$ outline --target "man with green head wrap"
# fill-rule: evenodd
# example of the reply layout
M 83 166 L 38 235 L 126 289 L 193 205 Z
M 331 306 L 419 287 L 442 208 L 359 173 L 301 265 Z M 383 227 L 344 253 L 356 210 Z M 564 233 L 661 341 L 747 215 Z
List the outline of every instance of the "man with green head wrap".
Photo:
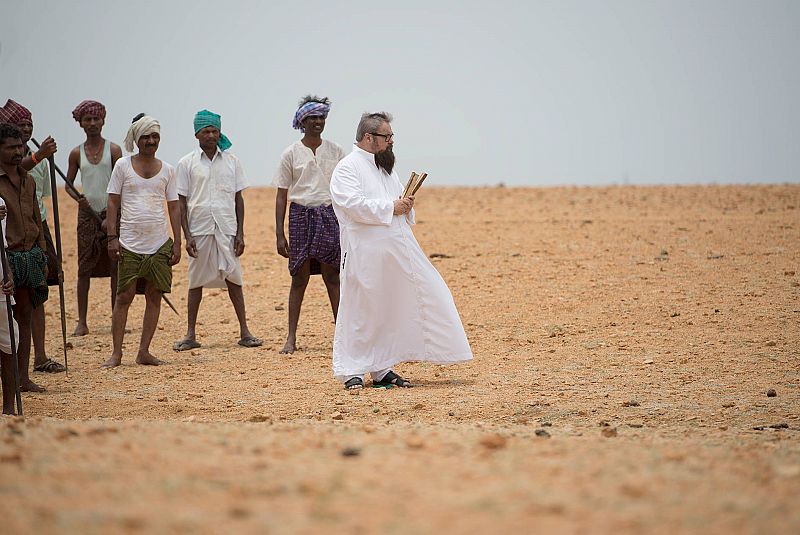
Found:
M 232 144 L 221 132 L 221 116 L 203 109 L 194 117 L 194 128 L 199 147 L 181 159 L 176 170 L 177 189 L 182 210 L 182 224 L 189 261 L 188 272 L 189 281 L 187 331 L 185 337 L 174 344 L 173 350 L 180 351 L 201 347 L 196 338 L 195 326 L 204 287 L 227 289 L 239 323 L 240 332 L 238 344 L 245 347 L 258 347 L 263 342 L 251 333 L 247 325 L 240 258 L 245 248 L 243 233 L 244 219 L 244 203 L 242 192 L 248 185 L 242 166 L 238 158 L 228 150 Z

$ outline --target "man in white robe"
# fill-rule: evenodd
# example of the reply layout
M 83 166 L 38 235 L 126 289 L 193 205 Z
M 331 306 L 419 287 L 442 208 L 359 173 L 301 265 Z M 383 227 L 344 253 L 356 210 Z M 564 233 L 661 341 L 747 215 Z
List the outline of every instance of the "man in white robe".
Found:
M 364 387 L 363 375 L 370 372 L 374 386 L 412 387 L 411 382 L 392 371 L 394 364 L 411 361 L 423 361 L 446 364 L 469 361 L 472 353 L 450 291 L 417 242 L 410 227 L 414 223 L 413 198 L 401 199 L 403 186 L 394 170 L 393 135 L 390 115 L 382 112 L 363 115 L 359 124 L 353 151 L 336 166 L 331 181 L 331 199 L 340 227 L 341 258 L 340 275 L 340 303 L 333 344 L 333 373 L 349 390 Z

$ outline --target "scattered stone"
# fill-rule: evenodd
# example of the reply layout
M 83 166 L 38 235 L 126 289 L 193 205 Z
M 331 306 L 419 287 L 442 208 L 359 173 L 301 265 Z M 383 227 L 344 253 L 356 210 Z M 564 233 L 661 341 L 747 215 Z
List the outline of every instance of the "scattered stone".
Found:
M 668 261 L 669 259 L 669 254 L 667 250 L 666 249 L 662 249 L 660 255 L 653 258 L 656 261 Z
M 672 312 L 670 315 L 670 317 L 679 317 L 680 315 L 680 313 L 678 312 Z
M 549 432 L 543 429 L 538 429 L 535 431 L 535 435 L 539 437 L 546 438 L 550 438 L 550 436 L 551 436 Z
M 107 433 L 117 433 L 118 429 L 115 427 L 94 427 L 85 432 L 87 436 L 94 436 L 101 435 Z
M 601 431 L 602 436 L 606 438 L 610 438 L 617 437 L 618 435 L 617 428 L 613 427 L 604 427 Z
M 650 359 L 647 359 L 643 361 L 643 364 L 648 365 L 650 365 L 654 363 L 654 360 Z
M 235 506 L 228 511 L 229 516 L 233 518 L 245 518 L 251 516 L 251 511 L 243 507 Z
M 411 449 L 422 449 L 424 446 L 424 442 L 421 437 L 417 436 L 411 436 L 406 439 L 406 446 Z
M 331 417 L 334 420 L 340 421 L 344 419 L 344 418 L 343 414 L 337 411 L 332 414 Z
M 380 412 L 380 409 L 377 407 L 376 407 L 372 409 L 372 412 L 376 414 Z
M 156 400 L 159 402 L 165 402 L 167 401 L 167 397 L 160 397 Z
M 453 258 L 452 256 L 442 253 L 433 253 L 429 255 L 429 258 L 433 259 L 438 258 L 442 258 L 446 259 Z
M 70 428 L 59 428 L 55 433 L 55 438 L 60 441 L 62 441 L 72 437 L 79 436 L 78 432 Z
M 449 410 L 448 415 L 452 417 L 453 416 L 455 416 L 455 412 L 454 411 L 450 411 Z
M 622 403 L 623 408 L 624 407 L 638 407 L 640 406 L 640 402 L 636 400 L 630 400 Z
M 188 398 L 203 398 L 204 396 L 204 395 L 200 393 L 188 392 L 187 395 Z
M 724 258 L 724 255 L 722 254 L 709 254 L 707 257 L 707 259 L 712 260 L 716 259 L 720 259 Z
M 788 429 L 789 425 L 786 423 L 777 423 L 779 424 L 764 425 L 754 426 L 753 429 L 756 430 L 762 431 L 766 429 L 777 429 L 775 430 L 784 429 Z
M 777 342 L 773 340 L 769 340 L 771 341 L 767 341 L 765 345 L 768 347 L 773 347 L 777 345 Z
M 492 450 L 501 449 L 505 447 L 507 443 L 507 439 L 503 436 L 495 433 L 495 434 L 486 435 L 479 440 L 479 443 L 484 447 Z
M 344 457 L 354 457 L 359 456 L 361 452 L 360 448 L 354 447 L 346 447 L 341 451 L 341 455 Z
M 550 422 L 543 422 L 539 425 L 541 425 L 541 427 L 552 427 L 553 424 Z
M 14 463 L 18 464 L 22 462 L 22 455 L 20 450 L 16 450 L 9 452 L 5 452 L 0 455 L 0 463 Z
M 726 402 L 722 404 L 722 407 L 727 408 L 731 408 L 735 406 L 735 403 L 733 402 Z
M 277 305 L 273 308 L 277 311 L 281 311 L 284 310 L 284 306 L 282 305 Z
M 644 426 L 645 425 L 641 422 L 628 422 L 628 424 L 627 425 L 632 428 L 643 428 Z
M 271 417 L 267 415 L 258 414 L 251 416 L 248 420 L 248 421 L 254 423 L 258 423 L 271 422 L 272 418 Z
M 775 389 L 771 388 L 769 389 L 768 389 L 766 393 L 767 397 L 776 397 L 777 395 L 777 393 Z
M 424 408 L 424 404 L 422 403 L 418 403 L 413 406 L 413 409 L 418 410 Z
M 606 420 L 601 420 L 598 424 L 599 427 L 608 427 L 610 426 L 610 422 Z
M 74 347 L 71 341 L 66 343 L 66 348 L 69 349 L 73 349 Z
M 800 475 L 800 465 L 779 465 L 773 468 L 777 475 L 784 477 L 788 477 L 792 478 Z

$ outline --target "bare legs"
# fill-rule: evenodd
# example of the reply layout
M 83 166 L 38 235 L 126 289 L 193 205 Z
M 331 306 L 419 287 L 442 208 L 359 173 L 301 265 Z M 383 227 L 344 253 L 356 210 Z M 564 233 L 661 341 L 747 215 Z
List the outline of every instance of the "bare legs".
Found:
M 307 260 L 301 267 L 297 274 L 293 275 L 289 294 L 288 327 L 288 334 L 286 342 L 280 353 L 285 354 L 292 354 L 296 349 L 296 333 L 305 291 L 310 277 L 310 260 Z M 337 265 L 320 264 L 322 277 L 325 283 L 335 322 L 338 313 L 339 297 L 339 274 Z
M 34 367 L 44 364 L 47 360 L 44 341 L 45 335 L 45 318 L 44 303 L 32 311 L 31 325 L 31 329 L 34 352 Z
M 77 283 L 77 295 L 79 319 L 72 336 L 83 336 L 89 333 L 88 322 L 87 324 L 88 302 L 91 279 L 89 275 L 79 275 Z M 113 261 L 110 270 L 110 282 L 111 306 L 113 311 L 116 296 L 117 280 L 117 263 Z
M 146 281 L 145 292 L 146 305 L 143 319 L 141 339 L 135 363 L 147 365 L 158 365 L 164 363 L 149 352 L 149 347 L 156 329 L 160 313 L 162 292 L 155 287 L 150 281 Z M 112 354 L 102 366 L 104 368 L 112 368 L 120 365 L 122 357 L 122 346 L 129 308 L 136 293 L 136 282 L 132 283 L 120 293 L 116 295 L 112 318 L 112 329 L 113 347 Z
M 88 301 L 88 297 L 90 286 L 90 276 L 87 275 L 83 276 L 79 275 L 77 282 L 77 293 L 78 311 L 79 317 L 78 322 L 72 336 L 83 336 L 88 334 L 89 332 L 87 321 Z
M 200 347 L 196 340 L 196 323 L 203 292 L 203 287 L 193 288 L 188 291 L 187 307 L 188 311 L 187 316 L 187 331 L 185 337 L 176 343 L 175 349 L 180 350 L 181 345 L 184 349 L 189 349 L 193 347 Z M 238 285 L 226 280 L 228 293 L 239 323 L 240 333 L 240 341 L 256 340 L 250 331 L 247 325 L 245 303 L 242 286 Z M 260 341 L 251 343 L 260 345 Z
M 29 367 L 31 343 L 31 319 L 33 307 L 32 306 L 30 288 L 22 286 L 16 288 L 15 295 L 14 316 L 18 324 L 19 334 L 18 359 L 20 375 L 20 385 L 21 391 L 39 392 L 43 392 L 45 389 L 31 381 L 29 375 Z
M 4 352 L 0 352 L 0 378 L 2 385 L 2 394 L 3 406 L 2 413 L 6 415 L 11 415 L 15 414 L 15 383 L 13 366 L 14 364 L 13 356 Z

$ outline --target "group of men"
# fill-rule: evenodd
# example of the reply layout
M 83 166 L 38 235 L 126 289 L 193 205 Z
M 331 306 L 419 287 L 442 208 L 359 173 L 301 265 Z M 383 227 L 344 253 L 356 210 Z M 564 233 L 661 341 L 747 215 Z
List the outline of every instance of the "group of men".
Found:
M 473 357 L 449 289 L 416 242 L 410 226 L 414 224 L 413 197 L 402 198 L 403 187 L 394 168 L 392 118 L 387 112 L 362 114 L 351 154 L 321 136 L 331 107 L 328 99 L 307 95 L 296 110 L 292 125 L 304 135 L 283 152 L 274 179 L 277 253 L 287 258 L 290 275 L 287 339 L 280 353 L 297 351 L 297 330 L 303 298 L 311 275 L 320 274 L 326 286 L 334 318 L 333 373 L 350 390 L 364 387 L 363 375 L 370 373 L 374 386 L 412 386 L 391 368 L 405 361 L 429 361 L 443 364 L 466 361 Z M 221 131 L 221 116 L 207 110 L 198 111 L 193 121 L 198 147 L 181 159 L 175 167 L 155 157 L 160 143 L 160 123 L 144 113 L 134 117 L 125 139 L 126 157 L 119 146 L 101 137 L 107 110 L 97 101 L 83 101 L 72 113 L 86 135 L 86 141 L 70 151 L 66 191 L 78 204 L 78 321 L 73 335 L 88 334 L 87 310 L 91 277 L 111 277 L 113 350 L 103 368 L 120 366 L 128 310 L 136 294 L 144 293 L 146 305 L 136 363 L 154 365 L 163 363 L 148 350 L 158 323 L 162 297 L 171 291 L 172 267 L 180 261 L 182 250 L 181 229 L 188 258 L 187 334 L 172 346 L 176 352 L 202 347 L 195 329 L 204 288 L 226 288 L 239 322 L 239 346 L 258 347 L 264 343 L 248 330 L 240 256 L 245 252 L 243 191 L 249 186 L 241 162 L 230 150 L 231 142 Z M 47 159 L 57 152 L 57 142 L 48 136 L 35 151 L 28 147 L 34 129 L 30 111 L 10 99 L 0 111 L 0 196 L 6 207 L 0 207 L 13 283 L 4 284 L 2 296 L 13 294 L 15 322 L 2 321 L 17 331 L 21 391 L 44 390 L 30 380 L 28 369 L 31 335 L 35 346 L 34 370 L 59 373 L 63 367 L 44 353 L 44 304 L 50 284 L 59 284 L 61 274 L 49 231 L 43 199 L 51 194 Z M 4 413 L 8 408 L 10 338 L 9 327 L 0 327 Z M 80 173 L 82 193 L 73 184 Z

